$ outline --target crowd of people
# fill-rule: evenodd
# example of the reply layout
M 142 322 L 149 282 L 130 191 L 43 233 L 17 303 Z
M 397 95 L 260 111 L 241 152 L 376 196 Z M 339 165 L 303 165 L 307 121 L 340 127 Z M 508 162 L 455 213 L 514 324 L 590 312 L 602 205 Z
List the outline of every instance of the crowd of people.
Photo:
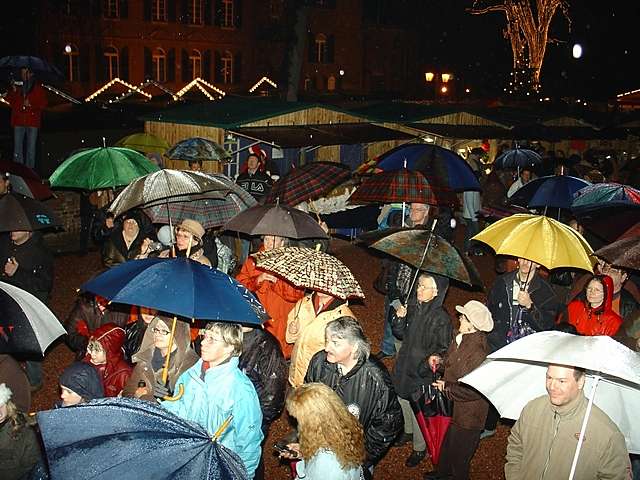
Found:
M 105 216 L 98 229 L 104 269 L 137 259 L 185 257 L 233 276 L 258 298 L 269 318 L 262 327 L 220 322 L 194 326 L 167 313 L 139 306 L 113 304 L 101 296 L 81 292 L 64 324 L 67 334 L 64 340 L 76 359 L 59 377 L 60 399 L 53 408 L 68 408 L 100 398 L 124 396 L 161 404 L 167 411 L 197 423 L 213 434 L 232 417 L 219 442 L 237 454 L 250 478 L 264 478 L 265 441 L 271 425 L 286 407 L 292 425 L 291 432 L 276 445 L 282 460 L 291 461 L 293 478 L 351 480 L 370 478 L 389 449 L 411 443 L 412 450 L 404 465 L 413 469 L 429 457 L 428 441 L 416 413 L 416 395 L 431 386 L 453 403 L 453 414 L 438 461 L 425 479 L 469 479 L 470 464 L 481 439 L 494 435 L 500 414 L 482 394 L 458 380 L 479 366 L 488 354 L 538 331 L 559 330 L 580 335 L 608 335 L 640 350 L 637 329 L 640 296 L 629 271 L 600 261 L 595 275 L 571 276 L 571 284 L 560 290 L 549 272 L 531 260 L 522 257 L 499 265 L 503 272 L 488 290 L 485 303 L 474 299 L 456 307 L 457 320 L 444 307 L 450 278 L 421 271 L 398 260 L 386 259 L 379 287 L 386 295 L 379 327 L 384 337 L 378 353 L 371 354 L 371 344 L 348 302 L 325 291 L 299 288 L 285 278 L 259 268 L 254 258 L 191 218 L 182 220 L 173 232 L 154 226 L 141 211 L 131 210 L 117 220 Z M 530 402 L 510 431 L 505 470 L 507 480 L 535 478 L 551 479 L 567 477 L 576 441 L 571 442 L 585 411 L 584 371 L 569 366 L 549 365 L 546 378 L 547 395 Z M 0 466 L 9 479 L 27 478 L 35 464 L 41 473 L 46 462 L 33 418 L 28 416 L 30 393 L 42 387 L 42 359 L 0 355 Z M 14 231 L 0 239 L 0 258 L 5 259 L 1 280 L 30 292 L 47 304 L 53 282 L 53 258 L 38 232 Z M 622 434 L 606 414 L 594 406 L 587 434 L 588 448 L 575 478 L 631 478 L 631 463 Z M 252 153 L 237 183 L 261 201 L 272 184 L 259 154 Z M 480 229 L 480 200 L 475 194 L 464 198 L 465 252 L 469 255 L 483 253 L 469 238 Z M 427 229 L 442 212 L 426 204 L 413 203 L 408 210 L 407 225 Z M 294 239 L 264 234 L 257 251 L 268 251 L 296 243 Z M 388 227 L 398 223 L 398 212 L 385 207 L 379 222 Z M 439 235 L 451 238 L 454 222 L 439 222 Z M 515 183 L 526 184 L 531 173 L 523 169 Z M 389 371 L 382 360 L 395 357 L 394 367 Z M 503 189 L 507 198 L 514 187 Z

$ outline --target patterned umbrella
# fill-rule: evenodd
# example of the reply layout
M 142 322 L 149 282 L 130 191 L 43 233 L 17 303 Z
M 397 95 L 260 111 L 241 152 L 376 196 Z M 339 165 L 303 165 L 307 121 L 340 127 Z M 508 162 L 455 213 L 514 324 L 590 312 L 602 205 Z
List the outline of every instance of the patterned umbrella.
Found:
M 153 153 L 164 154 L 171 146 L 163 139 L 148 133 L 137 133 L 124 137 L 117 142 L 114 146 L 118 146 L 128 148 L 145 153 Z
M 582 211 L 588 209 L 596 209 L 607 206 L 624 206 L 631 205 L 640 206 L 640 190 L 634 188 L 630 186 L 616 183 L 597 183 L 582 189 L 575 194 L 572 208 L 576 211 Z
M 0 232 L 19 231 L 29 231 L 42 230 L 62 225 L 62 223 L 51 209 L 46 205 L 39 201 L 23 195 L 12 193 L 7 194 L 0 196 Z
M 224 226 L 224 230 L 231 230 L 253 235 L 275 235 L 283 237 L 299 239 L 312 238 L 328 238 L 327 234 L 311 216 L 304 212 L 288 206 L 276 205 L 257 205 L 237 215 Z
M 419 269 L 444 276 L 470 285 L 483 285 L 480 276 L 472 262 L 468 260 L 465 256 L 460 254 L 458 250 L 443 238 L 434 233 L 426 255 L 424 251 L 431 232 L 424 229 L 409 229 L 394 232 L 370 245 L 373 248 L 389 254 Z
M 230 154 L 219 145 L 213 141 L 203 138 L 195 137 L 180 141 L 165 153 L 167 157 L 174 160 L 195 161 L 208 161 L 215 160 L 223 162 L 230 159 Z
M 615 266 L 629 269 L 640 270 L 640 243 L 637 236 L 629 236 L 620 239 L 594 252 L 594 255 L 603 259 Z
M 323 292 L 345 300 L 352 297 L 364 298 L 364 294 L 359 284 L 348 267 L 335 257 L 326 253 L 312 249 L 299 247 L 283 247 L 253 254 L 256 260 L 256 267 L 283 277 L 296 286 Z
M 539 154 L 532 150 L 526 149 L 517 148 L 506 151 L 496 158 L 493 165 L 497 168 L 510 169 L 517 168 L 532 167 L 542 163 L 542 158 Z
M 72 188 L 86 190 L 98 190 L 127 185 L 134 180 L 150 173 L 158 171 L 160 169 L 139 152 L 127 148 L 117 147 L 101 147 L 82 150 L 70 156 L 55 170 L 49 179 L 51 186 L 61 188 Z
M 438 200 L 427 180 L 422 173 L 403 168 L 399 170 L 380 173 L 372 176 L 364 180 L 351 196 L 349 202 L 355 204 L 380 203 L 393 203 L 397 202 L 416 203 L 435 205 L 439 204 Z
M 25 195 L 40 200 L 45 200 L 54 196 L 50 188 L 44 184 L 39 175 L 33 170 L 25 165 L 9 161 L 0 161 L 0 175 L 8 173 L 11 184 L 11 191 Z
M 223 198 L 230 190 L 228 182 L 221 180 L 217 175 L 216 177 L 200 172 L 183 171 L 164 169 L 139 178 L 130 183 L 116 198 L 109 209 L 114 215 L 118 216 L 130 209 L 142 206 L 150 206 L 166 203 L 169 198 L 182 197 L 183 201 L 186 195 L 208 193 L 209 198 L 214 198 L 217 194 L 219 198 Z
M 292 170 L 285 176 L 274 183 L 265 203 L 274 203 L 278 200 L 281 204 L 295 206 L 304 201 L 320 197 L 350 179 L 350 170 L 344 165 L 333 162 L 312 162 Z
M 529 182 L 517 190 L 509 200 L 511 204 L 532 208 L 537 208 L 548 207 L 569 209 L 573 201 L 574 194 L 581 189 L 588 187 L 590 183 L 582 179 L 576 177 L 565 175 L 554 175 L 552 176 L 546 176 L 535 179 Z

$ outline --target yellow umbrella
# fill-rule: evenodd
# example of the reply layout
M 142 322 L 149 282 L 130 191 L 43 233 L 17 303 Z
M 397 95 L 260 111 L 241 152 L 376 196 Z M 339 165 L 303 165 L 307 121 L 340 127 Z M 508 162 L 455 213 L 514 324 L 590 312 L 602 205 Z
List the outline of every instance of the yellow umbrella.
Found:
M 549 269 L 564 267 L 569 268 L 579 268 L 593 273 L 593 250 L 585 239 L 577 232 L 563 223 L 545 216 L 528 214 L 516 214 L 492 224 L 471 239 L 485 243 L 494 249 L 497 254 L 508 255 L 527 259 L 535 262 Z
M 171 146 L 163 139 L 148 133 L 136 133 L 125 137 L 116 142 L 116 146 L 120 146 L 132 149 L 144 153 L 151 153 L 164 154 Z

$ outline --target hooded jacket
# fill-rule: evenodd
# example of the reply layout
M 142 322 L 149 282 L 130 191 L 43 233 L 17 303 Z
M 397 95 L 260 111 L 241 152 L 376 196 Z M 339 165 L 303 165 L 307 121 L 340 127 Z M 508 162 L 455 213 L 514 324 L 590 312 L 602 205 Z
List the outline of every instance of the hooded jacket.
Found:
M 548 395 L 541 396 L 529 402 L 524 408 L 518 420 L 512 428 L 508 441 L 505 470 L 506 480 L 554 480 L 568 478 L 578 439 L 588 402 L 581 392 L 572 402 L 561 407 L 556 407 L 550 403 Z M 617 427 L 605 413 L 594 404 L 588 422 L 574 478 L 582 480 L 600 479 L 627 480 L 631 479 L 631 469 L 624 437 Z
M 255 389 L 249 379 L 238 367 L 238 358 L 232 357 L 226 362 L 208 369 L 203 373 L 203 363 L 201 359 L 180 376 L 176 385 L 184 384 L 184 395 L 176 401 L 165 401 L 161 404 L 173 413 L 188 420 L 194 421 L 203 426 L 212 436 L 230 415 L 234 415 L 232 421 L 220 438 L 220 443 L 238 454 L 243 462 L 248 474 L 248 478 L 252 479 L 261 456 L 261 444 L 263 437 L 261 429 L 262 417 L 259 401 Z
M 399 333 L 404 339 L 396 360 L 393 379 L 396 392 L 402 398 L 407 399 L 423 385 L 425 380 L 418 372 L 419 367 L 430 354 L 438 354 L 443 356 L 449 346 L 452 336 L 452 327 L 450 317 L 443 307 L 444 300 L 448 289 L 449 282 L 447 278 L 439 275 L 431 275 L 435 280 L 438 292 L 436 297 L 427 302 L 417 302 L 417 293 L 413 294 L 407 309 L 406 326 L 400 329 L 396 327 L 394 334 Z
M 367 455 L 366 463 L 375 464 L 382 458 L 389 448 L 391 443 L 400 432 L 403 427 L 403 420 L 401 408 L 396 396 L 390 376 L 385 367 L 380 363 L 370 359 L 361 359 L 346 375 L 342 375 L 337 364 L 329 363 L 325 351 L 320 351 L 314 355 L 309 365 L 305 379 L 305 383 L 320 382 L 332 388 L 345 404 L 348 410 L 358 418 L 364 430 L 365 444 Z
M 616 335 L 623 321 L 622 317 L 613 311 L 612 307 L 613 295 L 613 281 L 610 276 L 603 276 L 593 277 L 601 280 L 604 288 L 604 299 L 602 305 L 596 308 L 592 308 L 586 299 L 575 299 L 568 304 L 567 309 L 567 319 L 569 323 L 575 326 L 579 334 L 588 336 L 601 335 L 612 336 Z
M 148 325 L 138 352 L 132 356 L 132 362 L 136 365 L 123 390 L 123 396 L 130 397 L 135 397 L 135 392 L 140 381 L 144 381 L 149 393 L 138 398 L 154 402 L 153 388 L 157 381 L 162 383 L 162 374 L 165 359 L 155 347 L 153 330 L 161 320 L 167 326 L 163 327 L 171 330 L 172 320 L 165 317 L 155 317 Z M 189 324 L 183 321 L 177 320 L 173 344 L 175 348 L 172 352 L 169 359 L 168 379 L 169 387 L 173 391 L 180 375 L 197 362 L 199 358 L 190 345 L 191 341 Z M 158 355 L 157 359 L 161 360 L 159 368 L 154 368 L 154 355 Z
M 122 347 L 125 335 L 123 329 L 114 324 L 109 323 L 100 327 L 92 333 L 91 338 L 99 342 L 105 351 L 106 355 L 106 364 L 95 365 L 91 363 L 91 357 L 88 353 L 84 358 L 84 362 L 93 366 L 99 372 L 103 385 L 105 397 L 116 397 L 121 393 L 131 373 L 131 368 L 124 359 Z
M 321 312 L 316 315 L 314 304 L 314 294 L 309 294 L 298 301 L 288 316 L 286 337 L 287 343 L 294 343 L 291 358 L 289 374 L 289 383 L 295 388 L 303 384 L 309 363 L 314 355 L 323 349 L 325 344 L 325 328 L 327 324 L 334 320 L 344 316 L 355 318 L 355 316 L 349 308 L 345 300 L 336 299 L 326 306 Z
M 59 384 L 71 390 L 80 396 L 84 401 L 88 402 L 97 398 L 101 398 L 105 396 L 102 381 L 97 371 L 92 365 L 82 362 L 74 362 L 65 369 L 59 377 Z

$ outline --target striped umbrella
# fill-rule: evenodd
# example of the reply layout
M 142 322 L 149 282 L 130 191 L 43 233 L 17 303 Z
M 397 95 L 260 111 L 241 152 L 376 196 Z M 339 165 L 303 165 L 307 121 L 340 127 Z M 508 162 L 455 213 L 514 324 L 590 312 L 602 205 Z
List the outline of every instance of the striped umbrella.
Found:
M 403 169 L 376 174 L 364 180 L 351 196 L 349 202 L 355 204 L 382 203 L 420 203 L 434 205 L 440 204 L 428 181 L 422 173 L 404 168 Z

